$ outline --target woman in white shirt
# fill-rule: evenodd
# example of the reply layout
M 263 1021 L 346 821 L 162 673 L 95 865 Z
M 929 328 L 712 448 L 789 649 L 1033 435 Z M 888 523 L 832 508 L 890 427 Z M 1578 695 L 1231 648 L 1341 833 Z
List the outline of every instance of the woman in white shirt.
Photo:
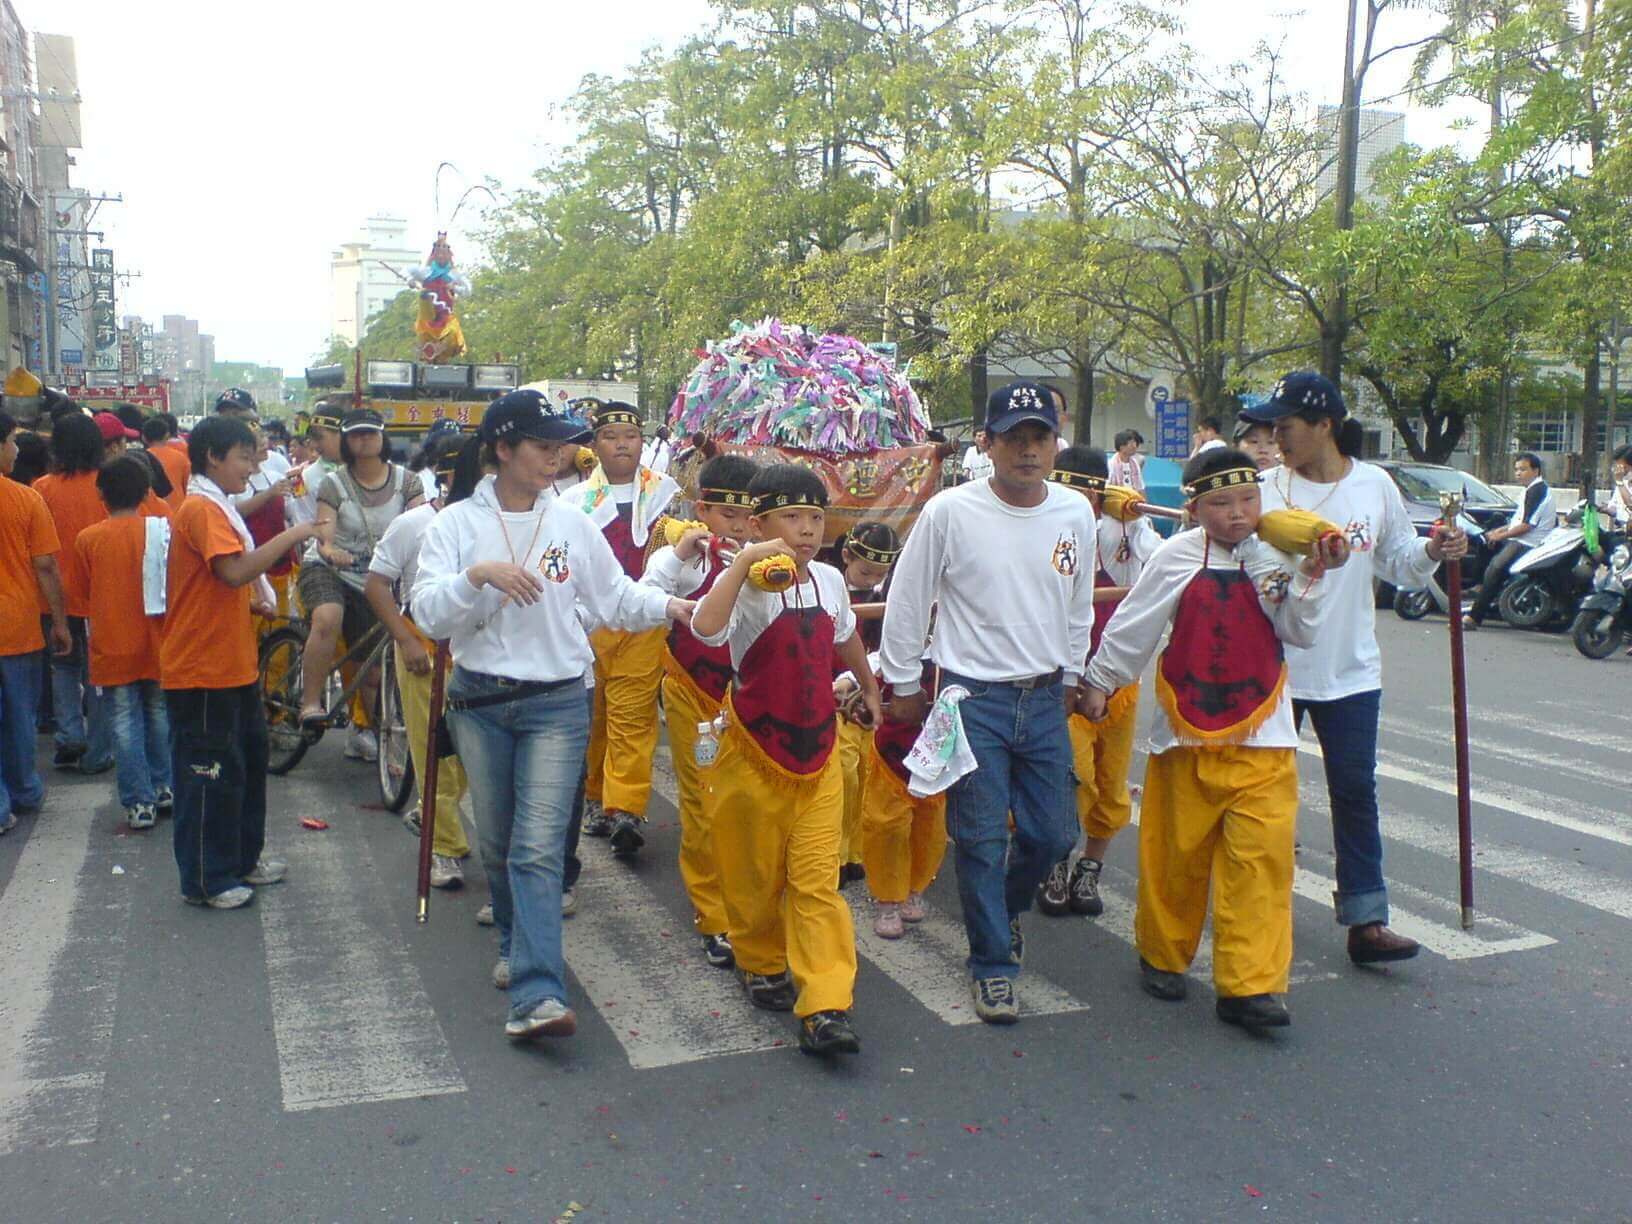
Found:
M 1271 423 L 1284 464 L 1262 474 L 1262 510 L 1293 508 L 1314 512 L 1338 525 L 1350 545 L 1351 562 L 1325 576 L 1329 609 L 1322 634 L 1310 647 L 1287 649 L 1288 677 L 1298 726 L 1308 714 L 1321 745 L 1331 805 L 1337 884 L 1334 898 L 1337 921 L 1349 928 L 1348 954 L 1357 965 L 1403 960 L 1417 955 L 1418 944 L 1388 929 L 1388 898 L 1383 873 L 1375 777 L 1381 694 L 1380 652 L 1375 637 L 1374 573 L 1405 589 L 1420 589 L 1442 561 L 1456 562 L 1466 553 L 1467 539 L 1459 529 L 1427 540 L 1417 535 L 1396 485 L 1383 469 L 1358 461 L 1361 427 L 1349 417 L 1338 388 L 1317 372 L 1295 372 L 1282 378 L 1267 402 L 1241 413 L 1242 421 Z
M 1141 491 L 1145 489 L 1142 460 L 1138 453 L 1144 440 L 1137 430 L 1127 429 L 1116 434 L 1113 440 L 1114 454 L 1110 459 L 1107 483 L 1136 489 Z
M 590 730 L 584 676 L 594 658 L 579 615 L 580 604 L 597 623 L 638 631 L 688 617 L 692 604 L 630 580 L 589 518 L 559 502 L 551 490 L 565 442 L 582 433 L 582 420 L 552 407 L 539 393 L 522 389 L 495 400 L 484 415 L 481 435 L 498 474 L 484 479 L 471 497 L 439 513 L 426 531 L 411 600 L 416 622 L 431 638 L 450 639 L 455 668 L 448 690 L 449 720 L 468 779 L 501 947 L 492 980 L 510 993 L 506 1033 L 512 1039 L 572 1035 L 577 1021 L 567 1004 L 561 934 L 565 842 Z

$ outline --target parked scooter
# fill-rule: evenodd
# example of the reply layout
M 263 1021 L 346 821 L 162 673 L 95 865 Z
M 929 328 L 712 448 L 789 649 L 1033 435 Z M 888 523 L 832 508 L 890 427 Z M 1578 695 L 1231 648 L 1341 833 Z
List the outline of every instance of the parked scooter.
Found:
M 1566 523 L 1554 529 L 1543 544 L 1531 549 L 1513 564 L 1497 605 L 1503 621 L 1516 628 L 1539 628 L 1571 616 L 1580 599 L 1591 589 L 1598 560 L 1586 550 L 1581 506 L 1567 517 Z
M 1449 614 L 1449 598 L 1445 588 L 1446 564 L 1441 564 L 1424 588 L 1417 590 L 1396 589 L 1393 602 L 1394 612 L 1403 620 L 1416 621 L 1436 610 L 1442 614 Z M 1475 521 L 1464 514 L 1458 523 L 1469 537 L 1469 551 L 1461 561 L 1463 596 L 1465 601 L 1472 602 L 1495 550 L 1486 542 L 1485 533 Z
M 1583 601 L 1572 626 L 1572 637 L 1577 649 L 1588 658 L 1603 659 L 1611 655 L 1632 632 L 1632 549 L 1624 542 L 1613 549 L 1608 564 L 1600 569 L 1595 578 L 1593 592 Z

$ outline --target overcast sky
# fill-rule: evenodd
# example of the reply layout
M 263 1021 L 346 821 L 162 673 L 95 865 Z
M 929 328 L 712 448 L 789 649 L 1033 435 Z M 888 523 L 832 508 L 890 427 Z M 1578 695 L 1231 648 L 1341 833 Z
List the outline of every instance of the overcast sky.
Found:
M 433 235 L 432 178 L 439 161 L 452 161 L 473 181 L 489 175 L 519 185 L 569 135 L 560 108 L 585 73 L 615 73 L 653 44 L 669 45 L 712 21 L 704 0 L 602 0 L 598 3 L 467 0 L 452 5 L 414 0 L 286 0 L 276 5 L 222 4 L 215 0 L 13 0 L 25 28 L 75 37 L 86 147 L 79 153 L 74 185 L 125 198 L 98 216 L 120 268 L 142 276 L 120 286 L 119 313 L 192 315 L 215 337 L 218 359 L 263 361 L 297 371 L 324 345 L 330 318 L 329 257 L 371 212 L 388 211 L 408 217 L 414 244 L 426 246 Z M 1247 56 L 1266 37 L 1282 48 L 1289 82 L 1316 102 L 1338 101 L 1344 21 L 1342 0 L 1192 0 L 1187 9 L 1192 41 L 1220 61 Z M 1412 113 L 1410 138 L 1422 144 L 1451 139 L 1445 115 Z M 1375 98 L 1400 88 L 1408 56 L 1379 70 L 1366 92 Z M 1428 27 L 1426 16 L 1388 17 L 1390 41 L 1404 41 Z

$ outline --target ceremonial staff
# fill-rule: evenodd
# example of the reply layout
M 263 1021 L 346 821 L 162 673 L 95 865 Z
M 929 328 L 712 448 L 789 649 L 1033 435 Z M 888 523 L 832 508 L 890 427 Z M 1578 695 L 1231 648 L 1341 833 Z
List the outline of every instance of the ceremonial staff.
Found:
M 417 890 L 417 921 L 422 924 L 428 922 L 428 902 L 436 812 L 437 788 L 440 754 L 438 750 L 439 734 L 444 714 L 445 678 L 449 649 L 448 642 L 438 642 L 434 651 L 424 775 L 420 782 L 421 798 L 421 819 Z
M 1462 927 L 1469 930 L 1473 924 L 1473 873 L 1471 817 L 1471 788 L 1463 626 L 1461 559 L 1453 559 L 1446 562 L 1450 628 L 1450 642 L 1457 793 L 1461 918 Z M 1460 492 L 1440 492 L 1439 499 L 1442 510 L 1441 525 L 1448 531 L 1454 531 L 1465 500 Z

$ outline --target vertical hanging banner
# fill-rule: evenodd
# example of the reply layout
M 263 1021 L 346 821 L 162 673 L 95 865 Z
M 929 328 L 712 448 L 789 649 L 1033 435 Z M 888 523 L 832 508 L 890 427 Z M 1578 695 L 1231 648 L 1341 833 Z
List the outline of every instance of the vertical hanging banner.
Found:
M 107 248 L 96 248 L 91 253 L 91 292 L 93 347 L 89 367 L 94 370 L 119 372 L 120 368 L 119 330 L 116 323 L 113 251 Z

